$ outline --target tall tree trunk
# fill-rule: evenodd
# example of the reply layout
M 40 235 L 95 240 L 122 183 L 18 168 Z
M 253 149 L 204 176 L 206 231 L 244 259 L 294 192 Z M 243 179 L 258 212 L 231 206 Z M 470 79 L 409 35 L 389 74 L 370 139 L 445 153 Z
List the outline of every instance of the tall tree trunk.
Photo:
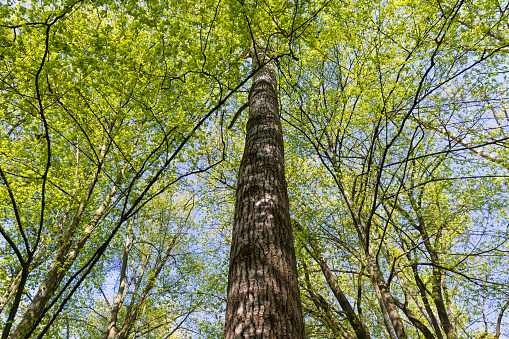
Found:
M 275 71 L 270 65 L 266 65 L 255 75 L 249 96 L 249 116 L 244 153 L 239 172 L 230 259 L 225 328 L 225 339 L 252 338 L 285 338 L 300 339 L 305 337 L 296 266 L 296 261 L 284 168 L 284 149 L 281 124 L 279 118 L 277 86 Z

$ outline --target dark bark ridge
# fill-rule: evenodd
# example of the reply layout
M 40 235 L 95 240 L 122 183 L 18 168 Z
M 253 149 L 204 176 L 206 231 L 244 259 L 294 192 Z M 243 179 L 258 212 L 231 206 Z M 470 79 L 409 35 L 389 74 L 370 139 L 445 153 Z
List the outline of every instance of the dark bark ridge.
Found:
M 240 167 L 237 187 L 235 211 L 230 258 L 227 304 L 225 322 L 225 339 L 254 338 L 305 338 L 296 265 L 296 261 L 284 168 L 284 148 L 281 125 L 279 117 L 276 74 L 269 64 L 255 74 L 249 97 L 249 116 L 244 153 Z

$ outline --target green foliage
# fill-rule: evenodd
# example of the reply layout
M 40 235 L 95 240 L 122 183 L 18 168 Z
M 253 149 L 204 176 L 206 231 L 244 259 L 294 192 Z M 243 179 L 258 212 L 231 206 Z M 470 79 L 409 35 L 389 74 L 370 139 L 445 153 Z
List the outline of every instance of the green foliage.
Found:
M 115 322 L 119 332 L 137 301 L 141 301 L 128 335 L 163 338 L 172 331 L 175 338 L 221 338 L 237 171 L 245 136 L 245 113 L 229 131 L 225 128 L 246 100 L 253 69 L 248 57 L 253 41 L 266 44 L 278 73 L 281 117 L 283 121 L 287 179 L 293 220 L 303 226 L 295 232 L 303 308 L 310 338 L 332 338 L 355 334 L 316 261 L 322 255 L 347 299 L 375 338 L 389 338 L 369 263 L 373 255 L 391 294 L 435 334 L 424 300 L 428 298 L 435 315 L 439 306 L 433 299 L 436 273 L 441 275 L 440 289 L 456 338 L 497 338 L 497 322 L 501 313 L 501 337 L 506 336 L 507 280 L 507 191 L 508 147 L 507 57 L 508 47 L 507 4 L 496 1 L 445 2 L 419 1 L 221 1 L 82 1 L 5 1 L 0 4 L 0 254 L 0 318 L 5 336 L 20 338 L 23 331 L 32 331 L 31 336 L 102 338 L 109 325 L 113 301 L 121 286 L 123 257 L 127 254 L 125 295 Z M 422 336 L 401 308 L 397 308 L 410 338 Z M 26 317 L 32 311 L 40 312 L 39 323 Z M 141 293 L 153 276 L 155 281 L 145 297 Z M 422 296 L 415 271 L 428 290 Z M 162 253 L 176 240 L 165 262 Z

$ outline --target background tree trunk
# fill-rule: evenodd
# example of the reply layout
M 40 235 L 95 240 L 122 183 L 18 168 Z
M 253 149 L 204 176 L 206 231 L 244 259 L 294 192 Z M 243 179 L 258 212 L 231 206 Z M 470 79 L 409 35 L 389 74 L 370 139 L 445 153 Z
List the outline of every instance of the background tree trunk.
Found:
M 305 338 L 296 266 L 296 261 L 284 168 L 284 148 L 279 113 L 276 75 L 271 66 L 266 65 L 255 75 L 249 97 L 249 117 L 245 147 L 238 178 L 235 213 L 230 258 L 227 303 L 225 325 L 225 338 L 289 338 L 296 339 Z

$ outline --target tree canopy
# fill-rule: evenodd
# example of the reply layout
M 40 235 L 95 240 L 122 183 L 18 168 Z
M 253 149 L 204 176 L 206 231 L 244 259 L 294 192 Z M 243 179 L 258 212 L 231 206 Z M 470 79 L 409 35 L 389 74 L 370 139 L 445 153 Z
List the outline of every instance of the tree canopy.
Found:
M 509 335 L 509 275 L 508 181 L 509 159 L 509 2 L 496 0 L 442 1 L 391 0 L 387 1 L 282 0 L 168 1 L 9 1 L 0 2 L 0 321 L 3 338 L 218 338 L 224 336 L 228 267 L 237 180 L 246 134 L 246 106 L 252 81 L 264 65 L 272 65 L 277 81 L 291 222 L 293 228 L 302 311 L 308 338 L 352 338 L 499 339 Z M 268 59 L 259 61 L 252 44 L 262 46 Z

